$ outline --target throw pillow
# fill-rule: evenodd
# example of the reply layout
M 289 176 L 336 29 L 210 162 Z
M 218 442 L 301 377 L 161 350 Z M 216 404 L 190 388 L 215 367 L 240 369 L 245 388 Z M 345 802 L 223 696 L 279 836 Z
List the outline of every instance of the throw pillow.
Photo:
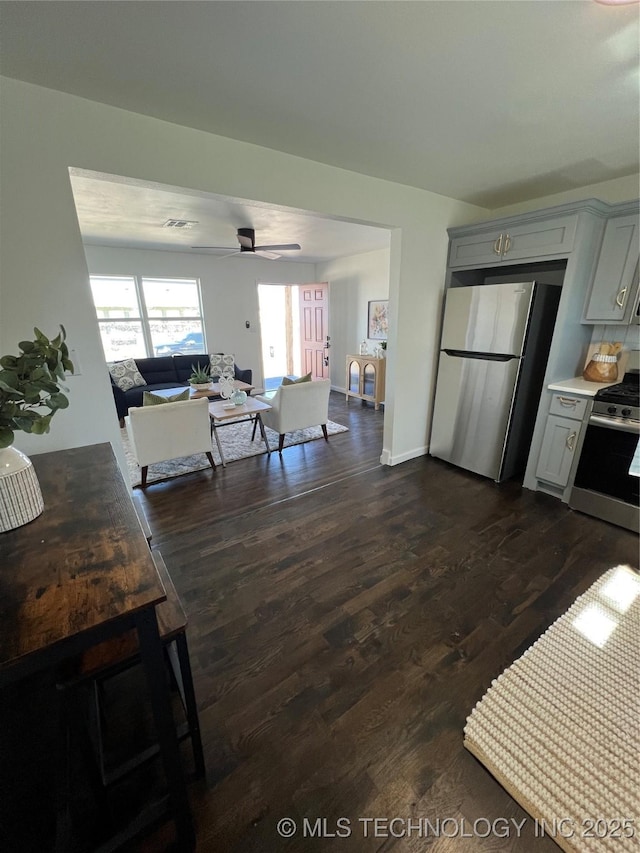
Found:
M 219 353 L 210 355 L 210 374 L 213 378 L 228 375 L 233 378 L 235 374 L 235 368 L 234 370 L 235 360 L 234 355 L 227 355 Z
M 299 378 L 295 379 L 291 379 L 288 377 L 283 377 L 281 384 L 284 386 L 289 385 L 298 384 L 312 381 L 312 375 L 310 371 L 309 373 Z
M 139 371 L 136 363 L 134 359 L 130 358 L 123 361 L 109 364 L 109 371 L 116 385 L 123 390 L 128 390 L 134 387 L 146 385 L 147 383 Z
M 185 390 L 176 394 L 169 396 L 165 396 L 147 391 L 143 392 L 143 406 L 158 405 L 166 403 L 190 400 L 190 389 L 185 387 Z

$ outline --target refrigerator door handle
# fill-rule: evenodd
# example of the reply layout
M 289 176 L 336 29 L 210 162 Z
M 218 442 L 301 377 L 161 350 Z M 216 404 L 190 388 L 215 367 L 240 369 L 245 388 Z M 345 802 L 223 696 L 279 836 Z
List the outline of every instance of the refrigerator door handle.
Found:
M 499 362 L 506 362 L 520 357 L 513 354 L 504 354 L 484 353 L 455 349 L 444 348 L 443 352 L 452 357 L 457 357 L 490 361 Z

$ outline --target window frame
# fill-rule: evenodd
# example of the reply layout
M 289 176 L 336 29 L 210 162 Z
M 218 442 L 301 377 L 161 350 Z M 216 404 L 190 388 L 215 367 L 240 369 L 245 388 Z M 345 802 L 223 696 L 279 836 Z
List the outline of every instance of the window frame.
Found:
M 90 290 L 100 333 L 100 339 L 106 361 L 111 361 L 104 352 L 104 345 L 100 325 L 112 322 L 130 322 L 141 323 L 142 337 L 146 353 L 145 358 L 157 357 L 153 343 L 151 324 L 158 321 L 167 322 L 177 322 L 182 321 L 199 322 L 203 341 L 204 352 L 207 352 L 207 345 L 202 303 L 201 283 L 198 277 L 163 276 L 134 274 L 90 274 Z M 144 290 L 144 281 L 163 282 L 184 282 L 190 284 L 195 284 L 198 304 L 199 315 L 188 316 L 174 315 L 158 317 L 149 317 L 147 307 Z M 128 279 L 134 284 L 139 317 L 118 316 L 102 317 L 98 316 L 98 309 L 93 298 L 92 281 L 98 279 L 102 281 L 111 279 L 120 281 Z M 136 356 L 124 354 L 115 361 L 125 360 Z

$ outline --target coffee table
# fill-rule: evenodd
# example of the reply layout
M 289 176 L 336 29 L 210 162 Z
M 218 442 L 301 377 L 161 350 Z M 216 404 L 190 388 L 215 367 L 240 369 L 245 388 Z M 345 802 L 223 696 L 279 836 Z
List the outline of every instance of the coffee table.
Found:
M 189 386 L 190 390 L 190 399 L 199 399 L 203 397 L 214 399 L 221 397 L 219 383 L 212 383 L 210 388 L 203 390 L 197 390 Z M 154 390 L 152 393 L 165 397 L 173 396 L 184 391 L 187 386 L 178 387 Z M 248 396 L 253 389 L 254 391 L 255 386 L 238 380 L 234 380 L 235 390 L 240 390 L 245 391 Z
M 223 468 L 226 464 L 217 431 L 221 427 L 245 421 L 249 423 L 257 424 L 260 428 L 261 435 L 265 443 L 268 455 L 271 451 L 261 417 L 261 412 L 269 410 L 271 406 L 249 396 L 243 405 L 234 405 L 218 400 L 210 403 L 208 408 L 211 424 L 212 434 L 215 438 Z

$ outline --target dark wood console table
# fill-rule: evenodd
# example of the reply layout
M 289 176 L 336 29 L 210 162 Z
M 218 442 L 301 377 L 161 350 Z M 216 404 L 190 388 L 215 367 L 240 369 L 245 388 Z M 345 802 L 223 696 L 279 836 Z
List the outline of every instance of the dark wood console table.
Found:
M 195 845 L 195 835 L 166 681 L 155 607 L 167 597 L 129 494 L 109 443 L 32 456 L 46 505 L 42 515 L 25 526 L 0 535 L 0 688 L 45 670 L 54 674 L 59 663 L 97 643 L 135 627 L 153 710 L 179 848 L 191 851 Z

